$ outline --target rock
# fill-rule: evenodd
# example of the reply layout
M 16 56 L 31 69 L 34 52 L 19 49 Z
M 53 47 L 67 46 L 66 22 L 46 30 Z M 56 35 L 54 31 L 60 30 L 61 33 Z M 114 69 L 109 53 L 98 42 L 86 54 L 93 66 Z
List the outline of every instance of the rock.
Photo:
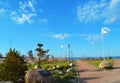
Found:
M 56 66 L 53 66 L 52 69 L 55 70 L 56 68 Z
M 33 70 L 28 70 L 25 76 L 25 83 L 56 83 L 54 79 L 50 73 L 49 71 L 41 69 L 35 69 Z
M 72 66 L 71 68 L 67 69 L 66 72 L 74 71 L 73 70 Z
M 36 66 L 35 64 L 35 69 L 40 69 L 41 67 L 37 64 Z
M 106 61 L 102 62 L 101 62 L 99 66 L 99 68 L 112 68 L 112 64 L 108 62 L 104 62 Z
M 13 83 L 15 82 L 9 81 L 0 81 L 0 83 Z
M 58 66 L 57 64 L 56 68 L 60 68 L 59 64 Z
M 70 65 L 71 68 L 73 65 L 73 63 L 68 64 Z
M 61 71 L 62 72 L 59 72 L 57 73 L 61 75 L 65 74 Z

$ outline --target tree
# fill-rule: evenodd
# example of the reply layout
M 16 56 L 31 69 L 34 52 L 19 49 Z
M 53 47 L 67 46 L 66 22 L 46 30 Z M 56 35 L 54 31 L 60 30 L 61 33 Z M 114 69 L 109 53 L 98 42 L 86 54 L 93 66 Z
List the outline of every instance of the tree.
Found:
M 3 56 L 0 52 L 0 58 L 3 57 Z
M 40 49 L 43 45 L 44 44 L 38 43 L 38 47 L 40 47 Z
M 27 53 L 30 58 L 33 58 L 33 54 L 32 50 L 29 50 Z
M 16 82 L 16 81 L 20 79 L 24 80 L 25 71 L 27 70 L 27 66 L 25 60 L 24 61 L 24 56 L 20 56 L 20 54 L 14 49 L 12 50 L 11 48 L 10 50 L 6 55 L 6 57 L 2 65 L 2 69 L 0 71 L 0 80 L 8 80 Z
M 27 53 L 29 57 L 33 62 L 35 59 L 33 56 L 33 51 L 31 50 L 30 49 Z
M 42 58 L 48 58 L 50 56 L 46 54 L 50 51 L 48 50 L 46 50 L 42 49 L 43 44 L 39 43 L 37 44 L 38 48 L 34 49 L 39 53 L 37 53 L 38 59 L 39 62 L 41 59 Z

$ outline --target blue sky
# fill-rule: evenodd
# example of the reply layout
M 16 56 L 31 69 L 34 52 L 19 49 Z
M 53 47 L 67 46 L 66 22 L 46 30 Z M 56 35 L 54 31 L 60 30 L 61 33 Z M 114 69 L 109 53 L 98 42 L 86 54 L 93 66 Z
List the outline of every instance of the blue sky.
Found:
M 37 43 L 41 43 L 44 45 L 42 49 L 50 49 L 49 54 L 53 55 L 57 57 L 68 57 L 68 44 L 70 44 L 70 49 L 72 52 L 72 56 L 80 57 L 85 56 L 102 56 L 102 45 L 101 32 L 101 28 L 105 26 L 106 27 L 110 29 L 110 32 L 104 35 L 104 46 L 105 56 L 120 56 L 120 43 L 119 45 L 120 39 L 119 40 L 120 34 L 120 4 L 120 0 L 16 0 L 13 2 L 10 0 L 0 0 L 0 53 L 4 54 L 8 52 L 10 47 L 11 48 L 15 48 L 23 54 L 27 54 L 27 51 L 31 49 L 34 53 L 36 56 L 35 48 L 37 47 Z

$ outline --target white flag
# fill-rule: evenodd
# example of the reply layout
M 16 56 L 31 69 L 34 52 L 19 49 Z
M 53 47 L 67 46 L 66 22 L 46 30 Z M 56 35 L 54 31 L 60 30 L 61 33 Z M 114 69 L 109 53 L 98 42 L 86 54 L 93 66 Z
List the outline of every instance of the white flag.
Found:
M 110 29 L 106 27 L 103 27 L 102 29 L 102 33 L 103 35 L 108 33 L 109 31 L 110 33 Z

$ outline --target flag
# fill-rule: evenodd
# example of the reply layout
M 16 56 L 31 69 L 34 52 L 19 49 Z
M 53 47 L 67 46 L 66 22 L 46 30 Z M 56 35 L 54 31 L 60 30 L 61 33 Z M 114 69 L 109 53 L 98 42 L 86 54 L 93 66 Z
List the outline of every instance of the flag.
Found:
M 102 30 L 101 30 L 103 35 L 109 33 L 110 31 L 110 29 L 106 27 L 103 27 Z

